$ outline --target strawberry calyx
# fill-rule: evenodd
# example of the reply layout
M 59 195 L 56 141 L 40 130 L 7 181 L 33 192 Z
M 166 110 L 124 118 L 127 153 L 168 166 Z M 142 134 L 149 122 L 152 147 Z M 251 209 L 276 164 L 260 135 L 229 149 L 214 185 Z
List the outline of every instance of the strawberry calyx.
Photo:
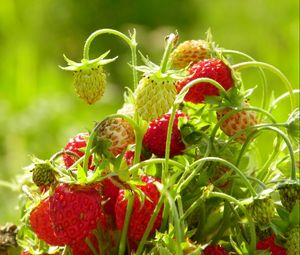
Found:
M 88 60 L 90 59 L 82 59 L 80 64 L 69 59 L 64 55 L 63 54 L 64 58 L 68 65 L 67 67 L 62 67 L 60 66 L 61 69 L 69 71 L 78 71 L 89 70 L 95 68 L 99 68 L 99 67 L 115 61 L 118 57 L 117 57 L 110 59 L 105 59 L 105 58 L 109 53 L 111 51 L 107 51 L 96 59 Z

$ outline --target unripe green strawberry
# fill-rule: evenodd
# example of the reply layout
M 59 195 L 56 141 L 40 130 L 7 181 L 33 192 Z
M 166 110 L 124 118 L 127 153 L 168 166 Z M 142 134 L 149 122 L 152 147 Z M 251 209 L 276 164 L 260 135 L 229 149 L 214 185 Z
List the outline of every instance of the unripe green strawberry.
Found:
M 102 66 L 98 66 L 94 68 L 82 69 L 78 70 L 80 71 L 75 71 L 74 74 L 74 86 L 76 94 L 82 99 L 89 104 L 93 104 L 99 100 L 103 95 L 106 87 L 106 75 L 104 71 Z
M 105 154 L 104 150 L 108 149 L 115 157 L 121 153 L 126 149 L 129 144 L 135 144 L 135 136 L 134 131 L 131 125 L 125 120 L 121 118 L 108 118 L 101 122 L 97 130 L 97 134 L 94 140 L 94 145 L 98 154 Z M 109 141 L 109 145 L 105 145 L 105 141 Z
M 184 68 L 191 64 L 193 64 L 199 61 L 209 57 L 209 52 L 208 45 L 207 41 L 201 40 L 187 40 L 189 41 L 185 41 L 178 45 L 171 55 L 171 62 L 174 67 L 180 69 Z
M 288 233 L 287 240 L 287 247 L 288 255 L 299 255 L 300 247 L 300 228 L 299 226 L 295 226 L 297 227 L 293 227 Z
M 32 179 L 35 184 L 39 187 L 44 187 L 48 186 L 54 182 L 55 180 L 55 169 L 49 161 L 47 160 L 45 161 L 34 157 L 32 158 L 33 164 L 32 164 L 26 168 L 32 172 Z
M 223 121 L 220 127 L 225 134 L 229 136 L 233 136 L 234 135 L 239 131 L 255 125 L 257 124 L 257 120 L 255 112 L 249 111 L 241 111 L 235 113 Z M 224 109 L 217 111 L 217 119 L 219 120 L 226 114 L 233 110 L 232 109 L 228 107 L 224 108 Z M 247 138 L 247 137 L 246 133 L 242 133 L 241 135 L 236 138 L 236 139 L 239 143 L 243 143 Z M 249 107 L 248 103 L 244 103 L 243 107 Z
M 298 181 L 290 181 L 292 180 L 288 181 L 278 185 L 277 189 L 279 190 L 280 197 L 282 205 L 289 211 L 291 211 L 293 208 L 296 202 L 296 201 L 300 201 L 300 182 Z
M 252 199 L 250 203 L 245 206 L 247 210 L 253 218 L 255 222 L 256 222 L 260 225 L 265 226 L 263 225 L 268 225 L 271 221 L 275 214 L 275 208 L 274 203 L 272 199 L 269 195 L 262 195 L 260 196 Z
M 65 56 L 64 57 L 67 62 L 69 66 L 67 67 L 60 67 L 65 70 L 74 71 L 74 85 L 76 94 L 88 104 L 93 104 L 99 100 L 103 96 L 106 86 L 106 74 L 104 71 L 102 66 L 111 62 L 117 58 L 111 59 L 103 59 L 108 55 L 109 51 L 108 51 L 96 59 L 92 60 L 83 59 L 80 64 L 70 60 Z
M 170 77 L 159 77 L 154 74 L 150 74 L 144 76 L 140 81 L 137 88 L 134 93 L 135 95 L 135 106 L 136 110 L 141 118 L 147 121 L 150 121 L 159 117 L 166 113 L 170 109 L 174 102 L 177 93 L 176 92 L 175 80 Z

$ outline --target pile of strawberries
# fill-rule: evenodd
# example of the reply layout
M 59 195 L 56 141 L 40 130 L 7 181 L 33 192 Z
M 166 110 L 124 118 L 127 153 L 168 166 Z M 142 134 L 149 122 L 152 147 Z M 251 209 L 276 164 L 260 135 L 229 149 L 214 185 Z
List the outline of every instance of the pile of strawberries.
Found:
M 217 254 L 299 254 L 300 208 L 299 153 L 299 111 L 295 104 L 294 91 L 285 76 L 276 68 L 266 63 L 258 62 L 241 52 L 222 49 L 215 44 L 208 30 L 206 40 L 192 40 L 179 43 L 179 35 L 171 34 L 165 38 L 165 49 L 160 65 L 155 64 L 141 54 L 143 65 L 137 66 L 136 31 L 127 36 L 111 28 L 95 31 L 87 40 L 84 47 L 84 57 L 79 64 L 65 57 L 68 66 L 61 69 L 74 71 L 75 93 L 88 104 L 94 104 L 103 96 L 107 82 L 104 66 L 117 58 L 105 59 L 108 52 L 93 60 L 89 60 L 89 47 L 94 38 L 102 34 L 109 33 L 126 41 L 132 52 L 131 69 L 133 76 L 133 87 L 126 90 L 123 107 L 113 114 L 98 122 L 90 132 L 82 132 L 69 139 L 65 146 L 51 157 L 44 160 L 33 157 L 31 165 L 25 168 L 25 175 L 20 198 L 22 215 L 18 236 L 18 241 L 23 250 L 20 254 L 71 254 L 75 255 L 174 254 L 212 255 Z M 262 106 L 250 106 L 249 99 L 254 89 L 245 90 L 241 70 L 256 67 L 261 79 L 264 93 L 261 98 Z M 271 93 L 271 86 L 267 86 L 265 70 L 273 72 L 282 80 L 288 91 L 269 105 L 267 98 Z M 257 159 L 259 152 L 257 137 L 263 137 L 266 131 L 275 134 L 274 149 L 263 164 Z M 278 123 L 272 113 L 276 106 L 290 98 L 292 112 L 285 123 Z M 233 61 L 235 55 L 248 61 L 239 63 Z

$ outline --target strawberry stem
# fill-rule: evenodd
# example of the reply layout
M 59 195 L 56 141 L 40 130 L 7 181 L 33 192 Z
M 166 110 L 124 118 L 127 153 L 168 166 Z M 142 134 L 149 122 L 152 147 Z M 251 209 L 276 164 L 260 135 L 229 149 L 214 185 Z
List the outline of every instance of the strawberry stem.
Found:
M 293 88 L 286 76 L 277 68 L 269 64 L 262 62 L 253 61 L 251 62 L 245 62 L 237 64 L 232 66 L 233 69 L 238 70 L 239 70 L 251 67 L 261 67 L 266 69 L 272 72 L 278 76 L 284 84 L 286 87 L 289 93 L 290 97 L 291 108 L 294 109 L 295 107 L 295 100 L 293 94 Z
M 246 209 L 242 203 L 238 200 L 231 196 L 227 194 L 218 192 L 211 192 L 209 196 L 210 197 L 216 197 L 224 199 L 237 205 L 242 211 L 247 218 L 248 220 L 250 231 L 250 239 L 249 250 L 249 255 L 254 254 L 256 247 L 256 238 L 255 225 L 252 218 L 248 213 Z
M 144 246 L 146 242 L 151 230 L 158 215 L 158 213 L 159 213 L 164 201 L 162 193 L 157 204 L 154 211 L 153 212 L 149 221 L 147 225 L 147 227 L 140 242 L 137 250 L 135 254 L 138 255 L 142 254 Z
M 121 236 L 121 240 L 120 241 L 118 255 L 123 255 L 125 252 L 126 248 L 128 228 L 130 221 L 132 210 L 133 209 L 134 195 L 130 190 L 130 195 L 128 195 L 128 200 L 126 212 L 124 223 Z
M 227 91 L 223 88 L 221 84 L 214 80 L 209 78 L 198 78 L 186 84 L 180 92 L 176 97 L 175 102 L 175 104 L 179 104 L 178 105 L 184 101 L 184 98 L 185 96 L 188 92 L 191 87 L 200 83 L 210 83 L 221 91 L 226 99 L 227 99 L 231 98 L 229 97 Z
M 83 53 L 83 58 L 88 60 L 89 58 L 89 52 L 91 43 L 98 35 L 107 34 L 112 34 L 119 37 L 125 41 L 129 46 L 131 51 L 131 55 L 132 61 L 131 65 L 133 66 L 137 66 L 137 58 L 136 49 L 137 45 L 136 38 L 136 33 L 135 28 L 130 38 L 128 37 L 124 34 L 116 30 L 110 29 L 100 29 L 91 34 L 86 41 L 84 46 Z M 138 83 L 138 79 L 137 70 L 134 68 L 132 68 L 133 76 L 133 81 L 134 89 L 136 88 Z
M 274 100 L 271 105 L 270 108 L 269 112 L 271 113 L 277 106 L 277 104 L 290 95 L 290 94 L 291 93 L 287 92 L 283 94 Z M 293 90 L 293 92 L 292 90 L 293 94 L 300 93 L 300 90 Z
M 204 157 L 206 158 L 202 158 L 194 162 L 190 166 L 192 169 L 197 166 L 197 168 L 193 170 L 192 174 L 188 177 L 192 176 L 194 177 L 197 173 L 201 162 L 218 162 L 225 165 L 230 168 L 234 170 L 240 177 L 243 181 L 245 185 L 249 189 L 250 193 L 253 197 L 257 196 L 257 194 L 256 192 L 249 181 L 245 175 L 241 170 L 231 163 L 221 158 L 215 157 Z
M 161 73 L 165 73 L 167 70 L 167 69 L 169 58 L 170 55 L 175 41 L 176 39 L 177 38 L 175 34 L 171 33 L 171 34 L 167 36 L 166 41 L 167 42 L 165 48 L 163 56 L 161 62 L 160 67 L 160 71 Z
M 268 98 L 266 95 L 268 94 L 267 79 L 262 67 L 258 67 L 258 69 L 262 82 L 263 89 L 262 92 L 261 108 L 266 109 L 266 108 L 268 104 Z M 215 49 L 218 51 L 222 53 L 226 53 L 239 55 L 244 57 L 252 61 L 256 61 L 255 59 L 248 55 L 242 52 L 233 50 L 223 49 Z

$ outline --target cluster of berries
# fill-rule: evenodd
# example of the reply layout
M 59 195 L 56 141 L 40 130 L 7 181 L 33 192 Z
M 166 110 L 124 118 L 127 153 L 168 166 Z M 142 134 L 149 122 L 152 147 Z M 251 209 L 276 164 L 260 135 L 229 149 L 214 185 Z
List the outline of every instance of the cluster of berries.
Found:
M 106 84 L 104 65 L 117 59 L 105 59 L 108 52 L 93 60 L 88 59 L 89 44 L 98 35 L 108 33 L 125 38 L 132 51 L 133 90 L 128 89 L 124 97 L 124 106 L 115 114 L 107 117 L 96 125 L 90 133 L 80 133 L 70 139 L 63 149 L 55 154 L 48 160 L 33 158 L 33 162 L 28 168 L 31 179 L 23 184 L 24 195 L 22 224 L 18 235 L 19 243 L 24 250 L 21 254 L 71 254 L 75 255 L 120 254 L 200 254 L 204 255 L 225 254 L 257 254 L 262 250 L 275 254 L 299 254 L 299 233 L 300 185 L 295 156 L 296 149 L 299 144 L 299 112 L 294 105 L 292 93 L 289 89 L 293 112 L 286 123 L 277 123 L 270 110 L 250 106 L 248 99 L 252 90 L 245 91 L 239 70 L 248 66 L 257 66 L 261 76 L 265 76 L 262 68 L 273 69 L 270 65 L 254 61 L 232 64 L 226 54 L 240 54 L 235 51 L 227 51 L 216 46 L 209 32 L 206 40 L 191 40 L 178 44 L 178 35 L 172 34 L 166 37 L 165 51 L 159 66 L 142 56 L 145 65 L 137 67 L 135 32 L 128 37 L 118 31 L 105 29 L 94 32 L 88 39 L 84 48 L 84 58 L 80 64 L 65 58 L 70 66 L 62 69 L 74 71 L 76 94 L 89 104 L 93 104 L 103 96 Z M 276 132 L 278 137 L 274 151 L 262 167 L 253 158 L 256 149 L 255 140 L 265 130 Z M 287 161 L 291 170 L 290 176 L 285 172 L 281 172 L 278 165 Z M 283 140 L 287 148 L 278 153 Z M 139 81 L 137 71 L 144 73 Z M 280 196 L 273 196 L 277 191 Z

